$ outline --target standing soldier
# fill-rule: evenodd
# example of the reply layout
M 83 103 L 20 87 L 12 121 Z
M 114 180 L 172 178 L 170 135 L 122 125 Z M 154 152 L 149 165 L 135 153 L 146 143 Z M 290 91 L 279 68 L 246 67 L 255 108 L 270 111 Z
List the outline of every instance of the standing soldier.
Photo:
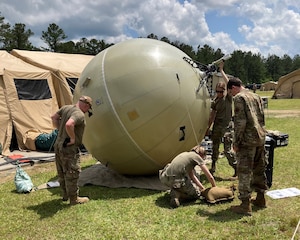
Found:
M 265 156 L 265 139 L 266 135 L 263 102 L 259 96 L 244 88 L 240 79 L 234 78 L 229 80 L 227 86 L 228 90 L 234 97 L 234 131 L 233 148 L 236 153 L 238 178 L 239 182 L 238 188 L 239 192 L 239 198 L 242 202 L 239 206 L 234 206 L 230 209 L 234 212 L 247 215 L 252 215 L 252 211 L 251 202 L 258 207 L 266 207 L 265 192 L 268 188 L 265 172 L 266 161 Z M 253 190 L 258 193 L 257 194 L 256 198 L 250 198 Z
M 213 175 L 216 170 L 216 163 L 219 157 L 219 148 L 225 133 L 227 127 L 228 127 L 229 123 L 232 118 L 232 96 L 227 93 L 225 95 L 226 86 L 229 80 L 227 76 L 223 70 L 224 62 L 220 62 L 219 69 L 222 75 L 225 82 L 221 82 L 217 83 L 216 88 L 216 93 L 217 95 L 213 101 L 211 107 L 211 111 L 207 130 L 205 135 L 209 135 L 210 128 L 213 123 L 212 133 L 211 135 L 212 145 L 212 163 L 210 171 Z M 230 158 L 229 157 L 228 161 L 233 163 L 231 165 L 234 169 L 234 173 L 233 177 L 236 177 L 236 166 L 234 163 L 235 161 Z M 226 148 L 225 152 L 229 152 L 231 150 Z M 225 153 L 226 157 L 231 155 Z M 225 145 L 224 148 L 225 149 Z
M 74 105 L 66 105 L 61 108 L 51 117 L 53 124 L 58 130 L 58 135 L 54 146 L 55 152 L 55 157 L 59 183 L 62 190 L 62 200 L 66 201 L 70 200 L 70 205 L 74 205 L 88 202 L 90 198 L 84 197 L 78 197 L 79 189 L 78 184 L 79 174 L 81 170 L 80 163 L 79 147 L 82 143 L 82 137 L 85 126 L 85 118 L 84 113 L 89 112 L 92 105 L 92 99 L 87 96 L 81 96 L 78 102 Z

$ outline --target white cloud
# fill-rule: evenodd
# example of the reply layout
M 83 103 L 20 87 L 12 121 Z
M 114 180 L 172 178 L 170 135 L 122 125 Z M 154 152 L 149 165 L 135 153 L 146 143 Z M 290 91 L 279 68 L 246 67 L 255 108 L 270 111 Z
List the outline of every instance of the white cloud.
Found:
M 154 32 L 159 38 L 167 37 L 172 41 L 179 41 L 191 45 L 195 48 L 199 45 L 207 44 L 216 49 L 220 48 L 225 54 L 236 50 L 260 52 L 262 55 L 275 54 L 280 56 L 286 53 L 292 56 L 299 53 L 300 48 L 298 43 L 300 39 L 300 13 L 298 0 L 255 0 L 251 1 L 241 0 L 230 0 L 226 1 L 212 0 L 205 0 L 201 1 L 195 0 L 188 1 L 168 0 L 100 0 L 88 0 L 84 1 L 76 0 L 65 1 L 61 0 L 26 0 L 22 1 L 16 0 L 2 0 L 0 4 L 1 14 L 12 26 L 16 23 L 23 23 L 36 34 L 30 39 L 35 46 L 40 46 L 42 42 L 40 39 L 42 31 L 46 31 L 49 24 L 55 23 L 63 29 L 69 40 L 78 40 L 83 37 L 88 38 L 104 39 L 108 43 L 116 43 L 134 37 L 145 37 Z M 209 31 L 210 27 L 206 20 L 206 14 L 214 12 L 217 17 L 236 19 L 235 29 L 229 24 L 224 24 L 224 29 L 213 33 Z
M 268 1 L 262 2 L 241 4 L 239 9 L 241 14 L 248 17 L 253 26 L 244 25 L 239 28 L 239 32 L 243 33 L 247 42 L 254 44 L 265 56 L 269 53 L 275 54 L 280 56 L 286 53 L 293 55 L 299 53 L 300 48 L 297 43 L 300 37 L 300 13 L 290 9 L 291 6 L 288 3 L 293 1 L 274 1 Z M 299 4 L 292 6 L 296 8 Z

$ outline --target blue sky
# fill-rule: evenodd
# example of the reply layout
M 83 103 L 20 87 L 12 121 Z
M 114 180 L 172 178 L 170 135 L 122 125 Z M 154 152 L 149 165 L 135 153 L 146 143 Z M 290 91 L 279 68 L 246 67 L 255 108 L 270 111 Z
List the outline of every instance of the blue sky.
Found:
M 238 24 L 241 20 L 233 16 L 220 16 L 217 11 L 210 11 L 205 14 L 205 16 L 210 32 L 212 33 L 216 33 L 224 31 L 225 28 L 227 32 L 230 36 L 231 38 L 235 39 L 236 43 L 240 43 L 243 42 L 241 34 L 238 31 Z
M 300 5 L 298 0 L 228 0 L 224 1 L 214 0 L 189 0 L 103 0 L 99 1 L 87 0 L 83 2 L 76 0 L 63 1 L 59 0 L 1 0 L 0 4 L 1 14 L 9 24 L 23 23 L 34 32 L 34 36 L 29 39 L 37 47 L 46 46 L 41 39 L 42 31 L 46 31 L 49 24 L 55 23 L 64 30 L 69 40 L 77 41 L 81 38 L 104 40 L 108 43 L 115 43 L 137 37 L 145 37 L 152 33 L 160 37 L 167 37 L 172 41 L 178 41 L 191 45 L 196 49 L 198 45 L 207 44 L 215 49 L 220 48 L 224 54 L 230 53 L 235 50 L 248 51 L 266 56 L 273 54 L 280 56 L 287 54 L 292 57 L 300 52 Z

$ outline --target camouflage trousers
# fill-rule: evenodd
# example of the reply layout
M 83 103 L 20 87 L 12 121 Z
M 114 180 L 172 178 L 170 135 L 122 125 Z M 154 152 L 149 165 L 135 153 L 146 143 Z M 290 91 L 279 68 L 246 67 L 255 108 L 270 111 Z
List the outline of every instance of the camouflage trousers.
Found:
M 265 171 L 266 165 L 265 150 L 265 146 L 253 147 L 243 146 L 239 146 L 239 150 L 236 154 L 237 162 L 237 171 L 239 183 L 238 187 L 239 193 L 239 199 L 243 200 L 244 199 L 250 199 L 252 191 L 264 193 L 268 189 L 266 176 Z
M 232 148 L 233 144 L 233 135 L 231 130 L 229 130 L 225 132 L 224 137 L 224 153 L 228 161 L 229 165 L 235 169 L 237 164 L 236 157 L 236 155 Z
M 80 155 L 77 147 L 73 146 L 67 146 L 69 147 L 57 148 L 55 150 L 55 155 L 56 167 L 58 176 L 58 180 L 60 184 L 60 186 L 62 190 L 63 197 L 67 197 L 69 198 L 73 197 L 78 196 L 79 192 L 78 182 L 79 176 L 81 170 L 80 163 Z
M 212 170 L 215 170 L 215 165 L 219 157 L 219 148 L 223 138 L 224 152 L 224 153 L 228 161 L 229 165 L 235 169 L 236 167 L 237 162 L 235 157 L 235 153 L 232 148 L 232 133 L 230 129 L 225 129 L 225 131 L 223 127 L 219 127 L 214 129 L 211 137 L 212 143 Z
M 214 163 L 218 160 L 219 154 L 219 149 L 221 142 L 222 144 L 222 139 L 224 135 L 225 131 L 226 130 L 222 127 L 214 127 L 212 133 L 211 137 L 212 143 L 212 162 Z
M 198 187 L 192 181 L 188 176 L 168 176 L 166 173 L 167 165 L 164 169 L 159 171 L 159 177 L 160 181 L 171 189 L 181 193 L 180 196 L 187 200 L 188 199 L 197 199 L 201 196 L 201 192 Z

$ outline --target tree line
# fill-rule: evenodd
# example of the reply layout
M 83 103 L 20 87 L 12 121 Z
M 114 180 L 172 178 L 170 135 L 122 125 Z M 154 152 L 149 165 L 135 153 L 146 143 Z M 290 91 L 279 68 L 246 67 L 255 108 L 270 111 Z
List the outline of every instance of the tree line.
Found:
M 33 46 L 29 39 L 34 33 L 29 29 L 27 29 L 25 24 L 21 23 L 16 23 L 12 27 L 9 23 L 5 23 L 5 18 L 0 14 L 0 49 L 10 52 L 12 49 L 42 51 L 47 51 L 63 53 L 83 54 L 90 55 L 94 55 L 115 44 L 111 43 L 107 43 L 103 40 L 82 38 L 77 42 L 66 40 L 68 37 L 63 30 L 55 23 L 51 23 L 45 31 L 42 31 L 41 39 L 45 42 L 47 48 Z M 260 54 L 250 52 L 252 51 L 245 52 L 240 50 L 236 50 L 231 53 L 232 57 L 226 61 L 225 69 L 226 73 L 240 78 L 244 84 L 250 84 L 254 83 L 259 84 L 270 81 L 277 81 L 280 77 L 300 68 L 300 55 L 298 54 L 292 57 L 286 54 L 281 57 L 273 54 L 264 57 Z M 191 59 L 204 64 L 209 64 L 225 55 L 220 48 L 215 49 L 206 44 L 199 46 L 195 49 L 191 46 L 179 41 L 172 41 L 165 37 L 159 38 L 152 33 L 145 37 L 166 42 L 178 48 L 187 54 Z

